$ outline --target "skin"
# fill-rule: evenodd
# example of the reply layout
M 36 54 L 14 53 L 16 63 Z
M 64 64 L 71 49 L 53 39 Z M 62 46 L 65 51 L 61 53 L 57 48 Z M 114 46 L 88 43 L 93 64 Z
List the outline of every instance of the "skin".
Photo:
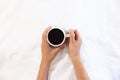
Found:
M 80 57 L 80 50 L 82 42 L 82 40 L 77 30 L 69 30 L 68 33 L 70 34 L 70 38 L 66 41 L 66 44 L 64 44 L 61 46 L 56 48 L 52 48 L 47 42 L 46 37 L 48 36 L 46 36 L 48 32 L 51 28 L 52 27 L 48 27 L 44 32 L 42 36 L 42 43 L 41 47 L 42 57 L 40 68 L 38 73 L 37 80 L 48 80 L 49 70 L 51 62 L 52 62 L 60 50 L 61 50 L 66 46 L 68 46 L 69 50 L 69 55 L 72 63 L 74 67 L 75 72 L 77 79 L 78 80 L 90 80 L 85 70 L 81 60 Z
M 69 45 L 68 43 L 69 51 L 69 55 L 71 60 L 74 67 L 75 72 L 77 79 L 78 80 L 90 80 L 90 79 L 87 74 L 85 70 L 81 60 L 80 57 L 80 50 L 82 43 L 82 41 L 81 36 L 80 36 L 78 31 L 76 30 L 70 30 L 69 32 L 70 36 Z M 75 34 L 75 38 L 74 36 Z

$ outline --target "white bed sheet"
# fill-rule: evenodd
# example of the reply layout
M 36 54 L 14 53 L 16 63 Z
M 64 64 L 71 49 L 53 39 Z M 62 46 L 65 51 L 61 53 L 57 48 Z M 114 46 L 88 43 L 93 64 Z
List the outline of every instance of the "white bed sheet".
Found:
M 61 27 L 67 29 L 74 28 L 78 29 L 81 34 L 83 41 L 83 43 L 81 51 L 81 57 L 86 70 L 92 80 L 120 80 L 120 35 L 119 37 L 120 31 L 120 1 L 118 0 L 0 0 L 0 80 L 36 80 L 36 77 L 39 69 L 39 65 L 41 60 L 41 53 L 40 49 L 41 39 L 41 35 L 45 28 L 50 25 L 56 27 Z M 51 66 L 50 71 L 49 80 L 76 80 L 76 79 L 73 67 L 69 58 L 67 48 L 64 48 L 60 53 L 53 62 Z

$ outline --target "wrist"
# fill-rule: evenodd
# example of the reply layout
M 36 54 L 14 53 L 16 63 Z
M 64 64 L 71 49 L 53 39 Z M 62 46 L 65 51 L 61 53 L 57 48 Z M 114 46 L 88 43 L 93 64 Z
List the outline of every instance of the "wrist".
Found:
M 72 56 L 70 57 L 72 62 L 72 63 L 79 62 L 81 61 L 80 56 Z
M 72 60 L 76 59 L 80 59 L 80 57 L 79 53 L 70 53 L 69 55 Z
M 46 58 L 42 58 L 41 63 L 42 64 L 46 65 L 50 65 L 51 62 Z

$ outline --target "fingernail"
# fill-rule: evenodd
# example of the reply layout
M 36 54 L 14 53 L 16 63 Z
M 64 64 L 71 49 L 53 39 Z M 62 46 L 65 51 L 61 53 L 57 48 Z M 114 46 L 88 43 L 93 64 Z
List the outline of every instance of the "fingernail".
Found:
M 74 35 L 74 31 L 72 30 L 70 30 L 70 32 L 73 36 Z
M 49 26 L 48 25 L 47 30 L 51 28 L 51 26 Z

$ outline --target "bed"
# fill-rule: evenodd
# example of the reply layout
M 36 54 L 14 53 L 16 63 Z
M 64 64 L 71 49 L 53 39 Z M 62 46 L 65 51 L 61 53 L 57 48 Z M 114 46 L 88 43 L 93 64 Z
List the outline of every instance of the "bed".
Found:
M 83 42 L 81 50 L 80 55 L 81 58 L 85 68 L 91 80 L 120 80 L 120 24 L 120 1 L 118 0 L 0 0 L 0 80 L 36 80 L 37 75 L 39 68 L 39 67 L 41 60 L 41 52 L 40 48 L 41 42 L 41 36 L 44 30 L 47 26 L 59 27 L 68 30 L 72 28 L 73 29 L 78 29 L 82 37 L 83 41 Z M 52 63 L 50 68 L 49 75 L 49 80 L 76 80 L 76 77 L 74 72 L 73 65 L 72 65 L 68 55 L 68 49 L 64 48 Z

